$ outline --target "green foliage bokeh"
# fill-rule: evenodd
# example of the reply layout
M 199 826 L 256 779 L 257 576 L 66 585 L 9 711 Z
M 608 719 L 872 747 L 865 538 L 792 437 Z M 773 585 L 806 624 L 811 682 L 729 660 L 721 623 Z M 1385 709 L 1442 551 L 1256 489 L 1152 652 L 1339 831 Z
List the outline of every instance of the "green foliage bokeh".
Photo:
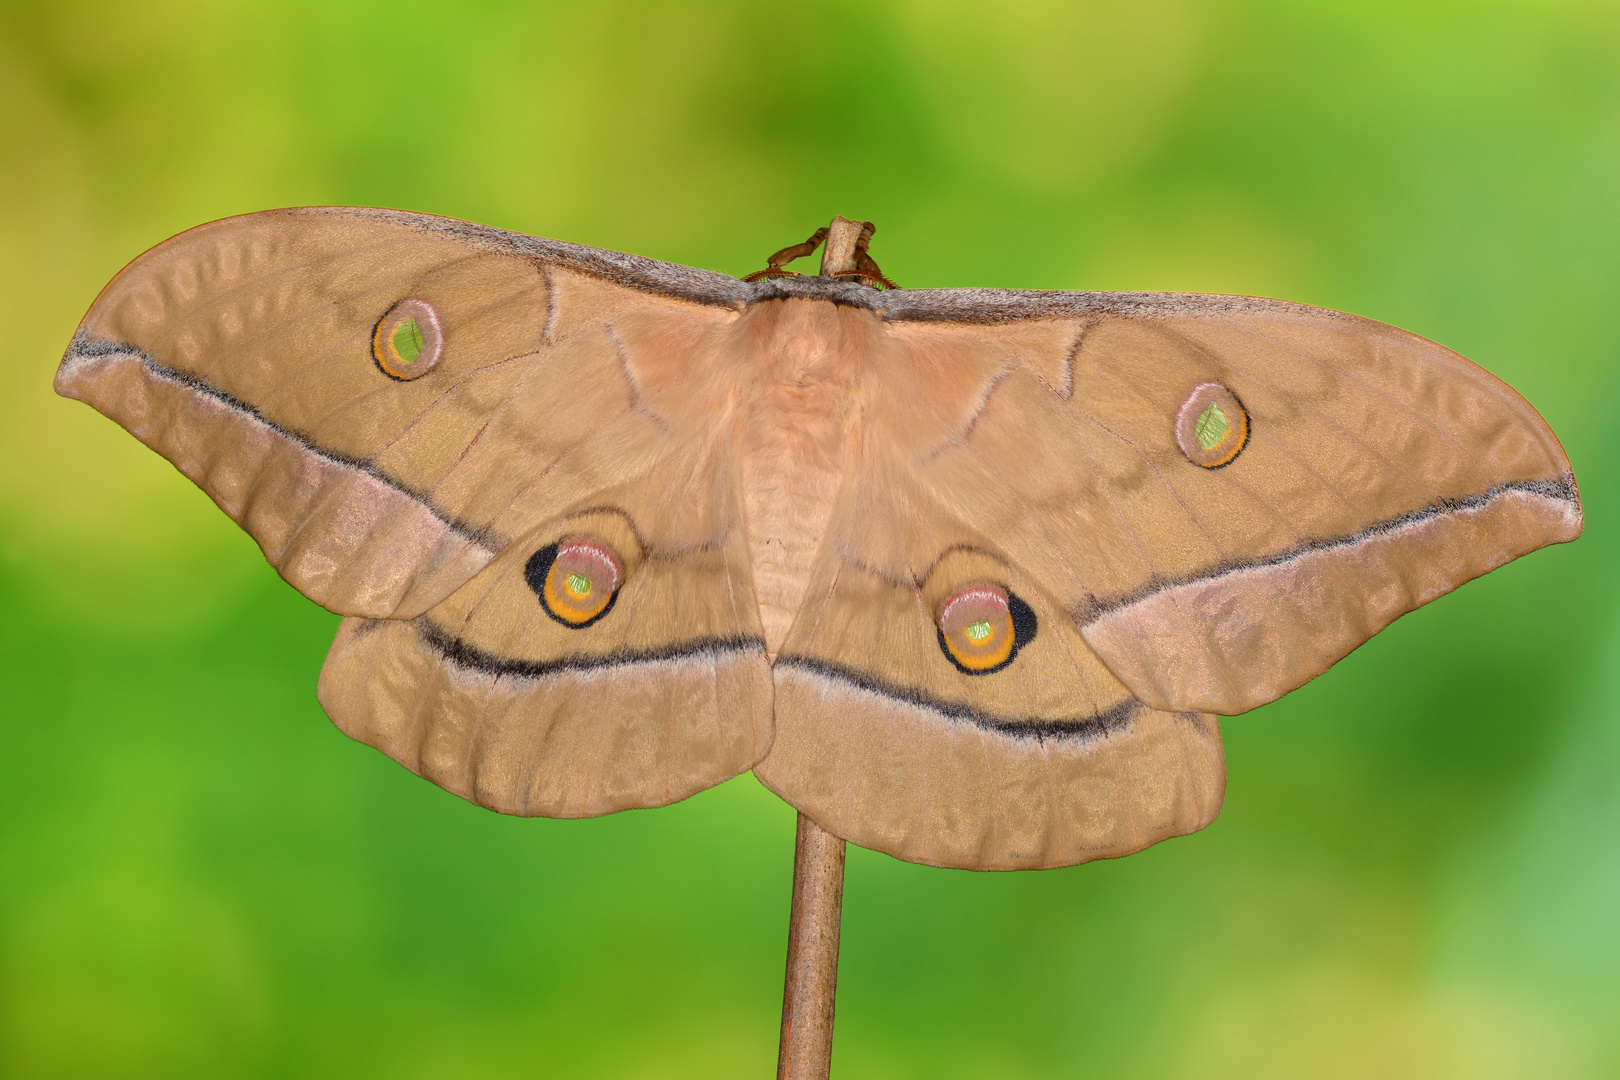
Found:
M 750 1077 L 773 1070 L 792 848 L 792 812 L 747 776 L 673 807 L 589 821 L 506 820 L 451 797 L 334 730 L 314 702 L 314 679 L 336 620 L 293 593 L 203 495 L 110 422 L 49 392 L 56 359 L 98 288 L 145 247 L 203 220 L 267 207 L 319 203 L 404 207 L 741 274 L 838 213 L 876 220 L 875 256 L 904 285 L 1197 290 L 1278 296 L 1361 313 L 1444 341 L 1510 382 L 1547 416 L 1575 462 L 1589 517 L 1582 541 L 1527 557 L 1400 621 L 1326 675 L 1272 706 L 1224 722 L 1230 778 L 1226 810 L 1210 829 L 1124 860 L 1040 873 L 982 875 L 925 868 L 851 851 L 834 1075 L 857 1078 L 1620 1077 L 1620 632 L 1613 525 L 1620 353 L 1620 9 L 1612 5 L 961 4 L 7 3 L 0 11 L 0 451 L 0 1074 L 19 1077 Z

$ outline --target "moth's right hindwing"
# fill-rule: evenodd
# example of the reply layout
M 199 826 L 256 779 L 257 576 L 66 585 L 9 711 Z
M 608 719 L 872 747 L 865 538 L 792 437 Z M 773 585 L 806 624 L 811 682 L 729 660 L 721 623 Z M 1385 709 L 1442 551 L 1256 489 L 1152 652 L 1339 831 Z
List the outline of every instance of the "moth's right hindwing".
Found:
M 890 353 L 871 369 L 861 470 L 849 477 L 821 565 L 778 664 L 777 742 L 757 772 L 773 789 L 842 836 L 917 861 L 982 868 L 1054 865 L 1125 852 L 1207 823 L 1218 809 L 1224 777 L 1214 716 L 1252 709 L 1315 676 L 1396 617 L 1521 554 L 1580 534 L 1581 506 L 1567 458 L 1541 417 L 1505 384 L 1448 350 L 1388 326 L 1298 305 L 1222 297 L 965 294 L 962 308 L 998 306 L 998 323 L 951 322 L 949 293 L 931 294 L 927 321 L 890 320 Z M 1027 606 L 1035 633 L 1005 640 L 1016 598 Z M 1015 318 L 1020 304 L 1075 310 Z
M 1214 716 L 1149 709 L 1096 657 L 1050 586 L 1047 566 L 1013 558 L 1036 511 L 986 513 L 1006 501 L 1004 477 L 955 467 L 976 455 L 976 431 L 1005 401 L 1009 369 L 1001 350 L 947 341 L 884 357 L 863 392 L 867 424 L 862 454 L 845 484 L 816 570 L 775 667 L 777 739 L 756 773 L 766 785 L 825 827 L 846 839 L 911 861 L 972 869 L 1037 869 L 1129 854 L 1159 840 L 1200 829 L 1217 814 L 1224 794 L 1224 758 Z M 1008 460 L 1001 469 L 1039 466 Z

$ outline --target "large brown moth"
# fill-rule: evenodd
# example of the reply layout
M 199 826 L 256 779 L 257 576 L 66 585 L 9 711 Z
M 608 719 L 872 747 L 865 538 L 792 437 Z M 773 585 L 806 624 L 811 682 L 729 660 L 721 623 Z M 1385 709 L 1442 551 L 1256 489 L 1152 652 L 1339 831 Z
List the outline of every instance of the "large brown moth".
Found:
M 345 618 L 319 679 L 319 699 L 340 728 L 456 794 L 504 813 L 574 817 L 671 803 L 746 770 L 836 836 L 912 861 L 978 870 L 1048 867 L 1125 854 L 1209 823 L 1223 801 L 1224 766 L 1216 718 L 1257 707 L 1314 677 L 1398 616 L 1526 552 L 1579 535 L 1583 513 L 1569 463 L 1549 427 L 1511 388 L 1451 351 L 1381 323 L 1292 303 L 1218 295 L 888 289 L 875 267 L 840 278 L 777 276 L 759 282 L 407 212 L 320 208 L 259 213 L 202 226 L 153 248 L 118 275 L 87 313 L 55 377 L 58 392 L 90 403 L 177 465 L 255 538 L 287 582 Z

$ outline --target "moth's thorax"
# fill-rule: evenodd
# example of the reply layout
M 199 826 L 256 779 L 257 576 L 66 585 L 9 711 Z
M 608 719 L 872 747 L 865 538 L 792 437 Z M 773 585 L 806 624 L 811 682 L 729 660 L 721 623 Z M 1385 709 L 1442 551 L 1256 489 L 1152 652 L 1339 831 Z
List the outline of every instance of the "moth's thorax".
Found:
M 739 461 L 750 556 L 768 651 L 773 657 L 780 648 L 803 597 L 855 444 L 852 422 L 859 414 L 858 390 L 863 360 L 872 354 L 883 325 L 872 313 L 819 301 L 786 300 L 763 303 L 750 309 L 738 326 L 744 361 L 752 367 L 752 384 L 740 437 Z

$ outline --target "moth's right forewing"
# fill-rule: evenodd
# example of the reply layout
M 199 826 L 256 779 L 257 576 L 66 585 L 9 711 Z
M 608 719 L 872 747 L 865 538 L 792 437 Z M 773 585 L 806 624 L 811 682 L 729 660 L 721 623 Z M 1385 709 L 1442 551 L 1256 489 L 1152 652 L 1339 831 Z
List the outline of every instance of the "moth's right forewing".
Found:
M 1070 515 L 1093 533 L 1122 541 L 1089 557 L 1072 545 L 1079 585 L 1066 598 L 1089 645 L 1138 696 L 1156 707 L 1233 714 L 1262 704 L 1313 678 L 1397 617 L 1514 558 L 1580 534 L 1582 511 L 1567 457 L 1541 416 L 1510 387 L 1460 356 L 1415 335 L 1364 319 L 1281 302 L 1215 297 L 1162 297 L 1156 310 L 1098 315 L 1072 358 L 1070 398 L 1050 401 L 1053 425 L 1030 419 L 1016 437 L 1048 460 L 1044 472 L 1010 480 L 1030 502 L 1051 498 L 1053 478 L 1068 477 Z M 1191 422 L 1224 400 L 1207 455 Z M 1047 426 L 1053 439 L 1032 437 Z

